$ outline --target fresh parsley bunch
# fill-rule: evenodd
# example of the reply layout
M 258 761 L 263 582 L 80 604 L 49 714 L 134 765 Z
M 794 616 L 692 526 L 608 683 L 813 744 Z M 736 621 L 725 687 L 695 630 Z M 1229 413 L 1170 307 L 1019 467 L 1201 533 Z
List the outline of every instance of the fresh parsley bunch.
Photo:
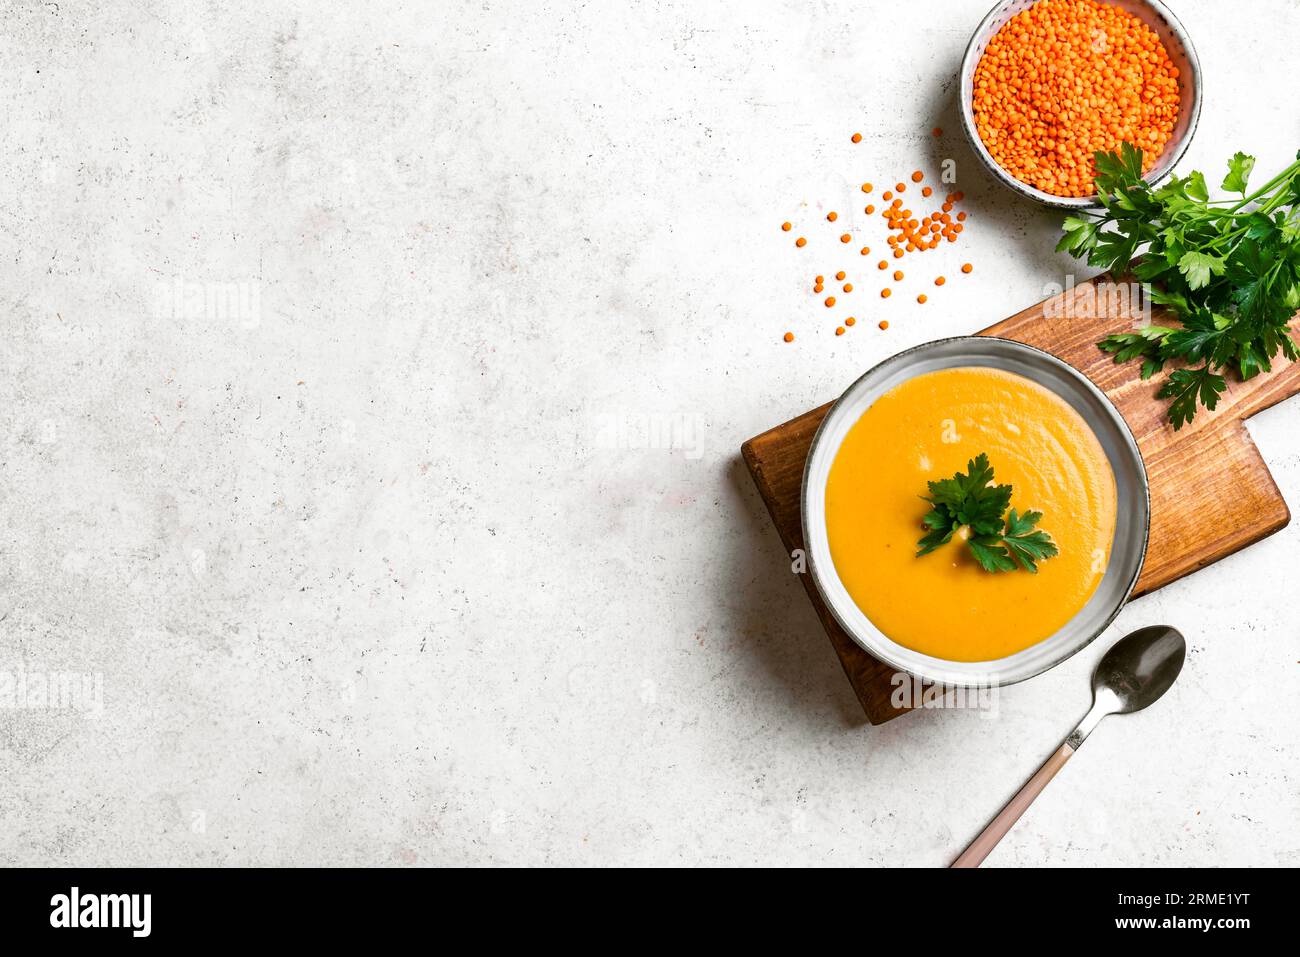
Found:
M 930 531 L 918 541 L 918 558 L 948 543 L 961 526 L 968 526 L 971 534 L 966 543 L 986 572 L 1016 571 L 1017 563 L 1027 571 L 1037 573 L 1036 562 L 1058 555 L 1058 549 L 1045 531 L 1033 529 L 1043 514 L 1029 510 L 1020 515 L 1012 508 L 1004 525 L 1003 514 L 1007 510 L 1012 492 L 1012 485 L 994 485 L 994 471 L 985 452 L 968 462 L 967 473 L 957 472 L 952 478 L 928 482 L 930 496 L 924 497 L 933 507 L 921 520 Z
M 1141 378 L 1151 378 L 1173 359 L 1187 365 L 1170 372 L 1157 396 L 1171 400 L 1169 418 L 1176 430 L 1193 419 L 1200 404 L 1213 411 L 1226 386 L 1222 370 L 1234 370 L 1243 381 L 1269 369 L 1278 352 L 1295 361 L 1300 352 L 1287 327 L 1300 305 L 1300 219 L 1295 208 L 1300 196 L 1300 158 L 1252 193 L 1247 190 L 1255 159 L 1239 151 L 1231 160 L 1221 188 L 1241 197 L 1211 201 L 1203 173 L 1193 172 L 1185 178 L 1174 176 L 1157 189 L 1142 179 L 1142 151 L 1126 142 L 1118 153 L 1097 153 L 1095 181 L 1104 212 L 1067 217 L 1058 251 L 1067 251 L 1117 275 L 1125 271 L 1140 252 L 1142 258 L 1132 273 L 1146 285 L 1152 302 L 1172 309 L 1182 328 L 1153 325 L 1107 337 L 1098 344 L 1120 363 L 1142 358 Z

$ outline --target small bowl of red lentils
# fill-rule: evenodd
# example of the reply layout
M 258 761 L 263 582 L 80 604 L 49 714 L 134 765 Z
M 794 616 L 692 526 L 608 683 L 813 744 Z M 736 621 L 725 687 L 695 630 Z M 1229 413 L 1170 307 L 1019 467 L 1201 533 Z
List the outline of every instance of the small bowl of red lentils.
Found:
M 1190 39 L 1179 20 L 1159 0 L 1002 0 L 981 22 L 967 48 L 961 68 L 961 119 L 975 153 L 999 181 L 1021 195 L 1057 208 L 1096 207 L 1093 154 L 1131 142 L 1143 151 L 1144 178 L 1153 183 L 1165 177 L 1184 154 L 1196 129 L 1201 103 L 1201 68 Z

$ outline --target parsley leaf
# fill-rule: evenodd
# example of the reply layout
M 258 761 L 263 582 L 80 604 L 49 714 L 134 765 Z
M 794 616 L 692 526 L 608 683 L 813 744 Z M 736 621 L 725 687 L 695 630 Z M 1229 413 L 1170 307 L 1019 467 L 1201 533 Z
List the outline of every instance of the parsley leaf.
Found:
M 1168 417 L 1176 430 L 1192 420 L 1202 406 L 1212 411 L 1226 386 L 1222 372 L 1231 370 L 1244 380 L 1270 370 L 1278 353 L 1291 358 L 1300 352 L 1288 329 L 1300 303 L 1300 157 L 1261 187 L 1248 192 L 1255 159 L 1240 151 L 1231 158 L 1221 189 L 1240 195 L 1240 199 L 1211 200 L 1204 175 L 1197 171 L 1154 188 L 1142 178 L 1142 153 L 1125 142 L 1117 152 L 1097 153 L 1093 160 L 1101 213 L 1077 212 L 1066 219 L 1058 248 L 1118 276 L 1128 272 L 1145 285 L 1150 301 L 1179 320 L 1179 329 L 1163 323 L 1109 336 L 1097 344 L 1118 363 L 1140 360 L 1143 379 L 1155 376 L 1173 364 L 1157 395 L 1170 401 Z
M 985 571 L 994 572 L 1012 571 L 1016 570 L 1016 564 L 1008 555 L 1006 549 L 1001 546 L 1001 535 L 973 536 L 968 542 L 970 549 Z
M 1141 377 L 1146 380 L 1163 368 L 1162 353 L 1166 337 L 1176 333 L 1173 328 L 1153 325 L 1145 327 L 1134 332 L 1113 334 L 1097 344 L 1103 351 L 1115 353 L 1115 363 L 1123 363 L 1139 357 L 1144 357 Z
M 1058 548 L 1045 531 L 1033 529 L 1043 514 L 1030 510 L 1019 516 L 1015 509 L 1011 509 L 1007 519 L 1006 531 L 1002 534 L 972 537 L 969 543 L 976 558 L 987 571 L 1015 571 L 1017 561 L 1027 572 L 1038 573 L 1036 562 L 1058 555 Z
M 1089 221 L 1073 217 L 1067 217 L 1063 224 L 1064 235 L 1056 247 L 1057 252 L 1068 251 L 1074 253 L 1084 252 L 1092 248 L 1097 244 L 1098 238 L 1097 226 Z
M 994 485 L 994 471 L 985 452 L 968 461 L 966 473 L 958 472 L 951 478 L 928 482 L 930 496 L 924 497 L 933 507 L 922 517 L 922 524 L 929 530 L 918 542 L 917 557 L 925 555 L 950 542 L 956 532 L 964 526 L 969 529 L 968 546 L 981 567 L 990 572 L 1014 571 L 1019 566 L 1032 573 L 1038 572 L 1036 563 L 1059 553 L 1047 532 L 1033 528 L 1043 516 L 1040 512 L 1027 511 L 1020 515 L 1012 508 L 1004 524 L 1003 516 L 1008 507 L 1013 489 L 1010 485 Z
M 1229 191 L 1246 195 L 1247 180 L 1254 166 L 1255 158 L 1238 151 L 1229 162 L 1229 172 L 1223 181 L 1222 188 Z
M 1225 261 L 1219 257 L 1195 251 L 1188 251 L 1179 259 L 1178 264 L 1179 271 L 1186 277 L 1190 289 L 1195 290 L 1208 285 L 1212 276 L 1223 275 L 1225 268 Z
M 1226 387 L 1225 378 L 1212 372 L 1208 364 L 1200 369 L 1181 369 L 1173 371 L 1157 395 L 1158 398 L 1169 398 L 1173 400 L 1170 405 L 1169 416 L 1176 429 L 1192 419 L 1195 414 L 1198 401 L 1211 411 L 1216 407 L 1218 399 Z
M 1011 509 L 1007 522 L 1007 528 L 1003 540 L 1010 554 L 1028 571 L 1037 573 L 1036 562 L 1058 555 L 1058 548 L 1044 530 L 1035 530 L 1034 526 L 1042 519 L 1042 512 L 1027 511 L 1018 517 L 1015 509 Z

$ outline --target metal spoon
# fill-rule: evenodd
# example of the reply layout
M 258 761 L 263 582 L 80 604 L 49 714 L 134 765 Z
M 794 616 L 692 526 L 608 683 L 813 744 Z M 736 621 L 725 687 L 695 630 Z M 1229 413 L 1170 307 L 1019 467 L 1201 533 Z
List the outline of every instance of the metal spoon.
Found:
M 953 864 L 954 868 L 977 867 L 1005 835 L 1037 796 L 1105 716 L 1139 711 L 1156 701 L 1170 688 L 1183 667 L 1186 651 L 1184 637 L 1170 626 L 1149 626 L 1133 632 L 1116 642 L 1099 661 L 1092 679 L 1094 702 L 1092 708 L 1065 741 Z

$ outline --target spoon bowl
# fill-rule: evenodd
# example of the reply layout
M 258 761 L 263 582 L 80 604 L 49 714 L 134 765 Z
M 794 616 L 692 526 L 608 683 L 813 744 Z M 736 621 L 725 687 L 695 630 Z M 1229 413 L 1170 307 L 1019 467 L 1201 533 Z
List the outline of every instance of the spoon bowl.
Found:
M 1147 707 L 1166 692 L 1180 673 L 1185 660 L 1186 644 L 1180 632 L 1170 626 L 1154 625 L 1134 631 L 1114 644 L 1100 660 L 1094 672 L 1092 684 L 1095 696 L 1104 689 L 1115 695 L 1117 706 L 1108 713 L 1130 713 Z

